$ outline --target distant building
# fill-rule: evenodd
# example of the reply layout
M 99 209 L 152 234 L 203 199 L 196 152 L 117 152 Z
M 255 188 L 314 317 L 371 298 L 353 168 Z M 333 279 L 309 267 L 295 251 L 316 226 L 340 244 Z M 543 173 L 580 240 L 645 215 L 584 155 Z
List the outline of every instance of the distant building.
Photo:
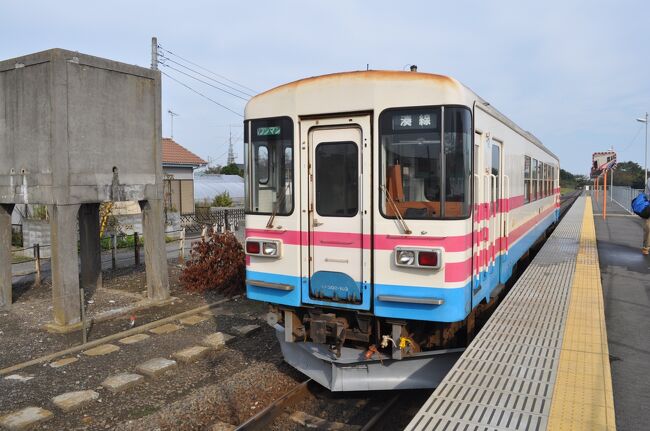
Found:
M 218 195 L 224 192 L 228 192 L 232 200 L 234 205 L 243 205 L 244 199 L 244 179 L 237 175 L 207 174 L 209 175 L 197 175 L 195 178 L 195 198 L 197 202 L 204 202 L 208 205 Z
M 195 200 L 194 193 L 194 169 L 207 165 L 207 162 L 199 157 L 170 138 L 163 138 L 162 143 L 162 155 L 164 182 L 164 195 L 166 207 L 184 214 L 190 214 L 195 212 L 194 204 Z

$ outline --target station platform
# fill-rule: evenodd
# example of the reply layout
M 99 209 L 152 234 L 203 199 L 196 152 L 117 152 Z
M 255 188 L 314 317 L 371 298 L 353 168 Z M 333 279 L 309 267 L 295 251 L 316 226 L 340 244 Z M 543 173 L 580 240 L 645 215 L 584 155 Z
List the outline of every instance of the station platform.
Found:
M 604 300 L 596 233 L 598 206 L 594 208 L 591 197 L 581 196 L 577 200 L 492 316 L 408 426 L 407 430 L 614 430 L 617 426 L 607 330 Z M 607 280 L 606 292 L 617 289 L 618 280 Z M 612 246 L 603 239 L 598 244 L 603 246 L 603 254 L 609 253 Z M 639 402 L 648 405 L 648 393 L 639 396 Z M 648 287 L 635 294 L 650 296 Z M 614 216 L 607 219 L 634 220 L 623 216 Z M 640 257 L 640 235 L 637 234 L 637 252 Z M 628 326 L 622 333 L 630 333 L 637 330 Z M 637 336 L 647 337 L 648 331 Z M 647 305 L 641 310 L 650 311 Z
M 650 257 L 641 255 L 643 220 L 626 209 L 622 205 L 630 206 L 629 202 L 616 203 L 608 199 L 607 206 L 607 220 L 602 219 L 602 193 L 598 200 L 592 199 L 593 205 L 607 327 L 617 428 L 624 431 L 650 429 Z

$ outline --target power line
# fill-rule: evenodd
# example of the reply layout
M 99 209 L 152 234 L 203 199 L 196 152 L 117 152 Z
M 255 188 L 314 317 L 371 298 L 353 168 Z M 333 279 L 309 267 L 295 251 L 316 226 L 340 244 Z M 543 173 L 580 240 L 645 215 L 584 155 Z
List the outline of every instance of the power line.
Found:
M 230 108 L 216 101 L 195 89 L 173 77 L 165 72 L 161 70 L 161 73 L 177 83 L 185 87 L 191 91 L 206 99 L 238 116 L 243 117 L 242 113 L 237 112 Z
M 248 99 L 234 93 L 232 93 L 219 87 L 201 79 L 191 75 L 178 69 L 168 65 L 164 63 L 159 63 L 163 66 L 170 69 L 182 74 L 195 80 L 216 89 L 221 91 L 225 93 L 238 98 L 242 100 L 247 101 Z
M 643 128 L 643 125 L 640 125 L 637 131 L 637 132 L 633 138 L 629 143 L 623 150 L 617 152 L 622 153 L 629 149 L 634 143 L 638 137 L 640 133 L 640 132 Z
M 163 59 L 162 64 L 168 61 L 173 63 L 190 71 L 205 78 L 209 79 L 219 84 L 250 97 L 253 97 L 254 95 L 222 82 L 209 76 L 195 70 L 162 54 L 158 57 Z
M 248 90 L 254 93 L 259 93 L 257 91 L 237 82 L 217 73 L 212 71 L 197 64 L 180 56 L 169 50 L 164 48 L 160 45 L 158 45 L 158 49 L 159 48 L 168 53 L 180 59 L 201 69 L 225 80 L 236 85 Z

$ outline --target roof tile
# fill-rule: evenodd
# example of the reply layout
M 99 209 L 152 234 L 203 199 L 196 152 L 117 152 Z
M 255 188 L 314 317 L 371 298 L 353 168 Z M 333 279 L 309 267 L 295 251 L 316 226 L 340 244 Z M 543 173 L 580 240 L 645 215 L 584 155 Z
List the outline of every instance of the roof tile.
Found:
M 198 167 L 206 165 L 207 162 L 170 138 L 162 138 L 162 159 L 163 165 L 185 165 Z

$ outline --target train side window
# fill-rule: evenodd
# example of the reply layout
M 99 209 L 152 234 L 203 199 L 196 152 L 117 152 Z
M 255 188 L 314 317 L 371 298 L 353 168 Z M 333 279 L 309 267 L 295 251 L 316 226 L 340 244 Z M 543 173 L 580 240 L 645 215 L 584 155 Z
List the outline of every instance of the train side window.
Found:
M 524 159 L 524 203 L 528 203 L 531 202 L 531 159 L 529 156 L 525 156 Z
M 542 184 L 543 180 L 542 167 L 542 162 L 538 160 L 537 167 L 537 177 L 536 175 L 537 181 L 537 192 L 536 199 L 538 200 L 542 198 Z
M 538 162 L 536 159 L 532 159 L 531 180 L 531 201 L 534 201 L 538 199 Z

